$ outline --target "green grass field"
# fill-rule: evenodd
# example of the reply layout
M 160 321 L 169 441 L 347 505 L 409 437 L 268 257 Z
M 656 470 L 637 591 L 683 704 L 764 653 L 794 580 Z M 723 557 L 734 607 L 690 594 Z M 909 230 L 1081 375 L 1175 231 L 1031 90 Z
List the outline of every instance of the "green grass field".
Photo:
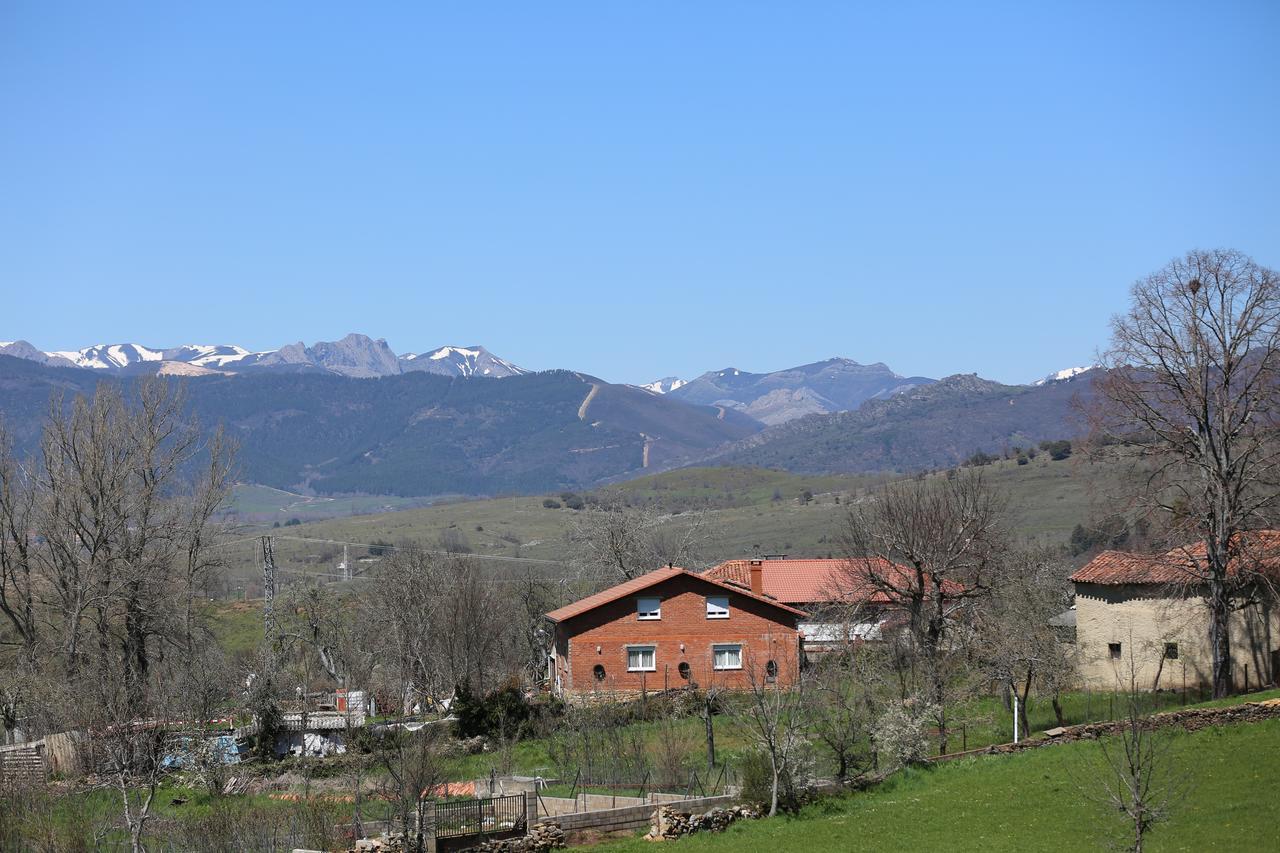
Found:
M 678 842 L 682 851 L 844 851 L 915 850 L 1064 851 L 1105 849 L 1125 838 L 1127 828 L 1118 815 L 1091 800 L 1107 777 L 1099 746 L 1092 742 L 1080 742 L 1011 755 L 968 758 L 926 769 L 901 772 L 874 790 L 824 801 L 803 809 L 799 815 L 734 825 L 723 834 L 695 836 Z M 1280 719 L 1171 735 L 1172 774 L 1191 780 L 1191 792 L 1177 803 L 1168 822 L 1157 826 L 1149 835 L 1149 851 L 1272 851 L 1280 848 Z M 594 848 L 611 853 L 651 849 L 650 844 L 636 837 Z

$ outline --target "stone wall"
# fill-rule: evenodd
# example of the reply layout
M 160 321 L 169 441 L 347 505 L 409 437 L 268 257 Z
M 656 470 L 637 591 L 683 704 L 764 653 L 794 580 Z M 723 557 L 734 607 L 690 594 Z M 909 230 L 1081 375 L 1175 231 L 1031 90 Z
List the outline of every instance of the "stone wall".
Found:
M 624 807 L 563 814 L 554 817 L 554 821 L 567 833 L 590 829 L 597 832 L 634 831 L 649 827 L 656 807 L 653 803 L 646 803 Z M 718 806 L 730 805 L 737 798 L 730 796 L 720 796 L 675 801 L 668 805 L 675 810 L 685 812 L 703 811 Z
M 1196 595 L 1172 595 L 1168 589 L 1155 586 L 1114 586 L 1076 583 L 1077 644 L 1078 670 L 1084 688 L 1104 690 L 1127 689 L 1132 661 L 1140 689 L 1179 689 L 1210 684 L 1212 671 L 1208 608 L 1204 598 Z M 1274 683 L 1273 651 L 1280 648 L 1280 613 L 1255 604 L 1232 614 L 1230 625 L 1234 675 L 1237 689 L 1251 688 Z M 1167 644 L 1176 644 L 1176 658 L 1166 656 Z M 1119 656 L 1113 658 L 1110 645 L 1119 644 Z

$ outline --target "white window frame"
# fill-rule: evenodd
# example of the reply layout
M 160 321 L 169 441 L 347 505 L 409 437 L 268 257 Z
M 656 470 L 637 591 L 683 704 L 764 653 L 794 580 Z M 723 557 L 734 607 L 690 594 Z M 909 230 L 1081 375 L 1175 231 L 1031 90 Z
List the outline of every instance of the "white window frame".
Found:
M 706 619 L 728 619 L 730 615 L 729 600 L 729 595 L 706 596 Z M 723 606 L 718 603 L 723 601 Z
M 656 672 L 656 646 L 651 644 L 646 645 L 626 645 L 627 661 L 627 672 Z M 638 665 L 632 667 L 632 652 L 642 653 L 648 652 L 651 662 L 649 666 Z
M 641 596 L 636 599 L 637 618 L 642 621 L 653 621 L 661 619 L 661 596 Z M 656 605 L 651 608 L 645 608 L 645 602 L 652 602 Z
M 713 644 L 712 649 L 712 660 L 713 670 L 718 671 L 734 671 L 743 669 L 742 643 L 723 643 L 721 644 Z M 737 650 L 737 665 L 721 665 L 718 656 L 719 651 Z

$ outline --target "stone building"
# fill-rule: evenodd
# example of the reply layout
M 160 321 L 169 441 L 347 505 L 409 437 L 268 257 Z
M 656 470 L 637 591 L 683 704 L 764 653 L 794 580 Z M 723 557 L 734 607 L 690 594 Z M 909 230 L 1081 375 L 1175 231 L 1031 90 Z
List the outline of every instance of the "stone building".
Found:
M 1197 579 L 1196 561 L 1203 565 L 1203 545 L 1176 549 L 1154 556 L 1104 550 L 1071 577 L 1075 590 L 1075 631 L 1078 667 L 1083 687 L 1106 690 L 1127 686 L 1131 663 L 1141 689 L 1178 689 L 1212 684 L 1211 624 L 1205 585 Z M 1265 531 L 1250 535 L 1250 543 L 1229 566 L 1229 574 L 1237 576 L 1242 565 L 1252 581 L 1243 585 L 1244 592 L 1229 623 L 1233 676 L 1237 690 L 1273 684 L 1280 673 L 1280 614 L 1272 583 L 1280 574 L 1280 531 Z

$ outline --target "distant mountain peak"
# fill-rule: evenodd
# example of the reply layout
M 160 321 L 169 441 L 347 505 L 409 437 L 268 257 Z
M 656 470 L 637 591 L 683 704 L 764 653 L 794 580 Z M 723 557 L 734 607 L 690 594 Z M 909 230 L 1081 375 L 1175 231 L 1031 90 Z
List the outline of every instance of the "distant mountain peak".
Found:
M 659 379 L 649 383 L 644 384 L 638 387 L 656 394 L 665 394 L 676 390 L 687 384 L 687 381 L 673 376 Z
M 405 372 L 419 371 L 466 378 L 475 377 L 500 378 L 526 374 L 528 370 L 496 356 L 481 345 L 464 346 L 446 345 L 433 350 L 417 354 L 405 354 L 400 357 L 401 370 Z
M 1039 386 L 1054 382 L 1071 380 L 1077 376 L 1095 368 L 1096 365 L 1072 367 L 1057 371 L 1033 382 L 1032 385 Z

